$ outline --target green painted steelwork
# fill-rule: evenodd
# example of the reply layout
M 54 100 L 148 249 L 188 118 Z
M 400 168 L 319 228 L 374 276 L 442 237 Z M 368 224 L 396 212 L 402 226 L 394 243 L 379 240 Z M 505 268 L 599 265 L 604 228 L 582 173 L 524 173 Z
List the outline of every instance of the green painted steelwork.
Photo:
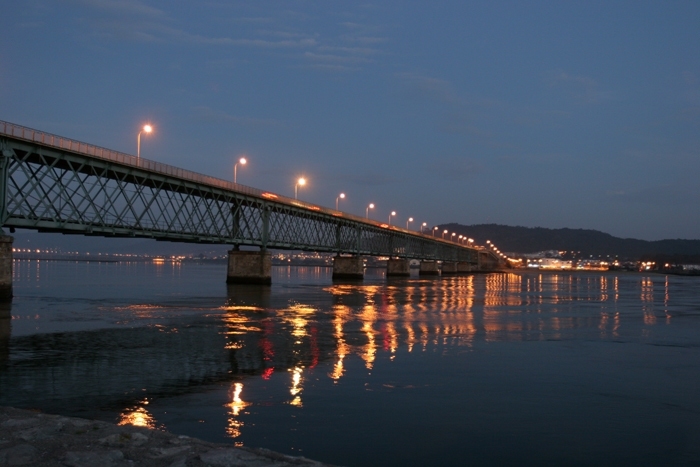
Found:
M 57 232 L 120 237 L 146 237 L 160 240 L 258 246 L 262 249 L 284 249 L 468 262 L 477 264 L 477 249 L 365 219 L 356 216 L 174 167 L 0 121 L 0 212 L 3 226 Z

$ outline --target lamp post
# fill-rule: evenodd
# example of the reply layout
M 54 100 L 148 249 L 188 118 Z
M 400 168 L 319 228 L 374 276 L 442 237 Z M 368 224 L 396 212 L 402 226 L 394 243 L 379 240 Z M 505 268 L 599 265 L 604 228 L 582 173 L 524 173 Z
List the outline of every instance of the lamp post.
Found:
M 454 237 L 456 236 L 456 233 L 453 232 L 451 235 L 451 240 L 454 241 Z
M 409 228 L 409 223 L 414 221 L 412 217 L 409 217 L 406 223 L 406 230 L 410 229 Z
M 424 229 L 427 225 L 426 221 L 425 223 L 424 221 L 421 226 L 420 232 L 423 233 L 424 233 Z
M 396 212 L 394 211 L 392 211 L 389 216 L 388 223 L 390 226 L 391 224 L 391 217 L 396 215 Z
M 146 124 L 139 132 L 137 136 L 137 159 L 140 159 L 140 137 L 142 132 L 149 133 L 151 133 L 153 130 L 152 126 L 148 124 Z
M 299 186 L 303 186 L 307 183 L 306 182 L 305 178 L 301 177 L 300 177 L 295 185 L 295 199 L 297 199 L 298 195 L 298 188 Z
M 237 166 L 240 162 L 241 165 L 245 165 L 247 162 L 246 158 L 242 157 L 241 157 L 238 162 L 234 165 L 234 184 L 238 183 L 237 182 Z
M 439 229 L 437 226 L 433 228 L 432 231 L 432 236 L 435 237 L 435 231 Z
M 370 203 L 366 209 L 366 219 L 369 219 L 368 213 L 369 215 L 369 209 L 374 209 L 375 205 L 372 203 Z
M 340 193 L 338 197 L 336 199 L 336 211 L 340 210 L 339 209 L 339 199 L 343 199 L 345 198 L 345 194 L 344 193 Z
M 459 235 L 458 238 L 458 243 L 460 243 L 461 245 L 462 242 L 463 237 L 464 239 L 463 235 Z
M 449 230 L 445 229 L 442 234 L 442 238 L 444 239 L 445 234 L 449 232 L 447 231 Z

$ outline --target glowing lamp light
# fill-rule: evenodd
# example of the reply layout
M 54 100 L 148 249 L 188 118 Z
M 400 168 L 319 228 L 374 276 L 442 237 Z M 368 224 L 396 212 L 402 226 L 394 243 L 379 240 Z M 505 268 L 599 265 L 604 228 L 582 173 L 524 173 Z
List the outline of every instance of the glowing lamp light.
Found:
M 137 159 L 140 159 L 140 139 L 141 133 L 145 132 L 145 133 L 149 134 L 153 131 L 153 127 L 149 124 L 147 124 L 143 126 L 143 128 L 138 132 L 137 137 Z
M 345 198 L 345 194 L 344 193 L 340 193 L 338 197 L 336 199 L 336 211 L 340 210 L 339 209 L 339 199 L 343 199 Z
M 234 183 L 237 183 L 237 166 L 238 164 L 245 165 L 247 162 L 246 158 L 242 156 L 236 164 L 234 164 Z
M 297 199 L 298 192 L 298 188 L 299 186 L 303 186 L 306 184 L 306 180 L 304 177 L 300 177 L 295 185 L 295 199 Z

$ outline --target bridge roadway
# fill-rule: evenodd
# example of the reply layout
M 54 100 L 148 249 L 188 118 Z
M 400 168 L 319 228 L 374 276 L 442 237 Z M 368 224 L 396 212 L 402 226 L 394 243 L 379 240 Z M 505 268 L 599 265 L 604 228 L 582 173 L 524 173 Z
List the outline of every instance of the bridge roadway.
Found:
M 408 275 L 408 259 L 420 259 L 422 274 L 438 274 L 438 262 L 442 262 L 442 273 L 452 273 L 495 269 L 500 265 L 499 258 L 489 250 L 464 245 L 265 191 L 6 122 L 0 120 L 0 223 L 1 227 L 36 229 L 40 231 L 115 237 L 142 237 L 168 241 L 231 244 L 227 277 L 228 282 L 270 283 L 270 249 L 335 252 L 334 278 L 362 278 L 363 272 L 362 255 L 389 257 L 387 275 Z M 12 237 L 3 235 L 0 239 L 0 294 L 7 294 L 7 276 L 9 271 L 9 293 L 11 297 L 11 271 Z M 240 251 L 239 246 L 256 246 L 261 251 Z

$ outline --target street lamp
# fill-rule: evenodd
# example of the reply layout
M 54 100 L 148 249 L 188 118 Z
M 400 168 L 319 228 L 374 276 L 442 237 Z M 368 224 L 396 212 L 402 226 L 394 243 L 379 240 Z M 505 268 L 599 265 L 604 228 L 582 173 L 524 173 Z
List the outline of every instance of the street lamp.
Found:
M 140 159 L 140 137 L 142 132 L 149 133 L 150 133 L 154 130 L 150 124 L 146 124 L 139 132 L 137 136 L 137 159 Z
M 369 211 L 369 209 L 374 209 L 375 205 L 372 203 L 370 203 L 366 209 L 366 218 L 369 219 L 368 215 Z
M 454 241 L 454 236 L 455 238 L 456 233 L 453 232 L 451 235 L 451 240 Z
M 389 216 L 388 224 L 391 225 L 391 217 L 396 215 L 396 212 L 394 211 L 392 211 Z
M 295 185 L 295 199 L 297 199 L 298 192 L 298 188 L 299 186 L 303 186 L 306 184 L 306 180 L 302 177 L 300 177 Z
M 241 157 L 238 162 L 234 165 L 234 184 L 238 183 L 237 182 L 237 166 L 240 162 L 241 165 L 245 165 L 247 162 L 247 160 L 243 157 Z
M 448 231 L 446 228 L 443 232 L 442 237 L 444 240 L 444 235 L 449 232 Z
M 336 211 L 340 210 L 339 209 L 339 199 L 343 199 L 345 198 L 345 194 L 344 193 L 340 193 L 338 197 L 336 199 Z
M 461 245 L 462 242 L 463 237 L 464 239 L 463 235 L 459 235 L 458 238 L 458 243 L 460 243 Z
M 435 231 L 439 229 L 437 226 L 433 228 L 432 232 L 432 236 L 435 237 Z
M 414 219 L 411 217 L 409 217 L 406 223 L 406 229 L 407 231 L 409 227 L 408 225 L 411 221 L 412 223 Z
M 424 229 L 427 225 L 426 221 L 425 223 L 424 221 L 421 226 L 421 233 L 423 233 Z

